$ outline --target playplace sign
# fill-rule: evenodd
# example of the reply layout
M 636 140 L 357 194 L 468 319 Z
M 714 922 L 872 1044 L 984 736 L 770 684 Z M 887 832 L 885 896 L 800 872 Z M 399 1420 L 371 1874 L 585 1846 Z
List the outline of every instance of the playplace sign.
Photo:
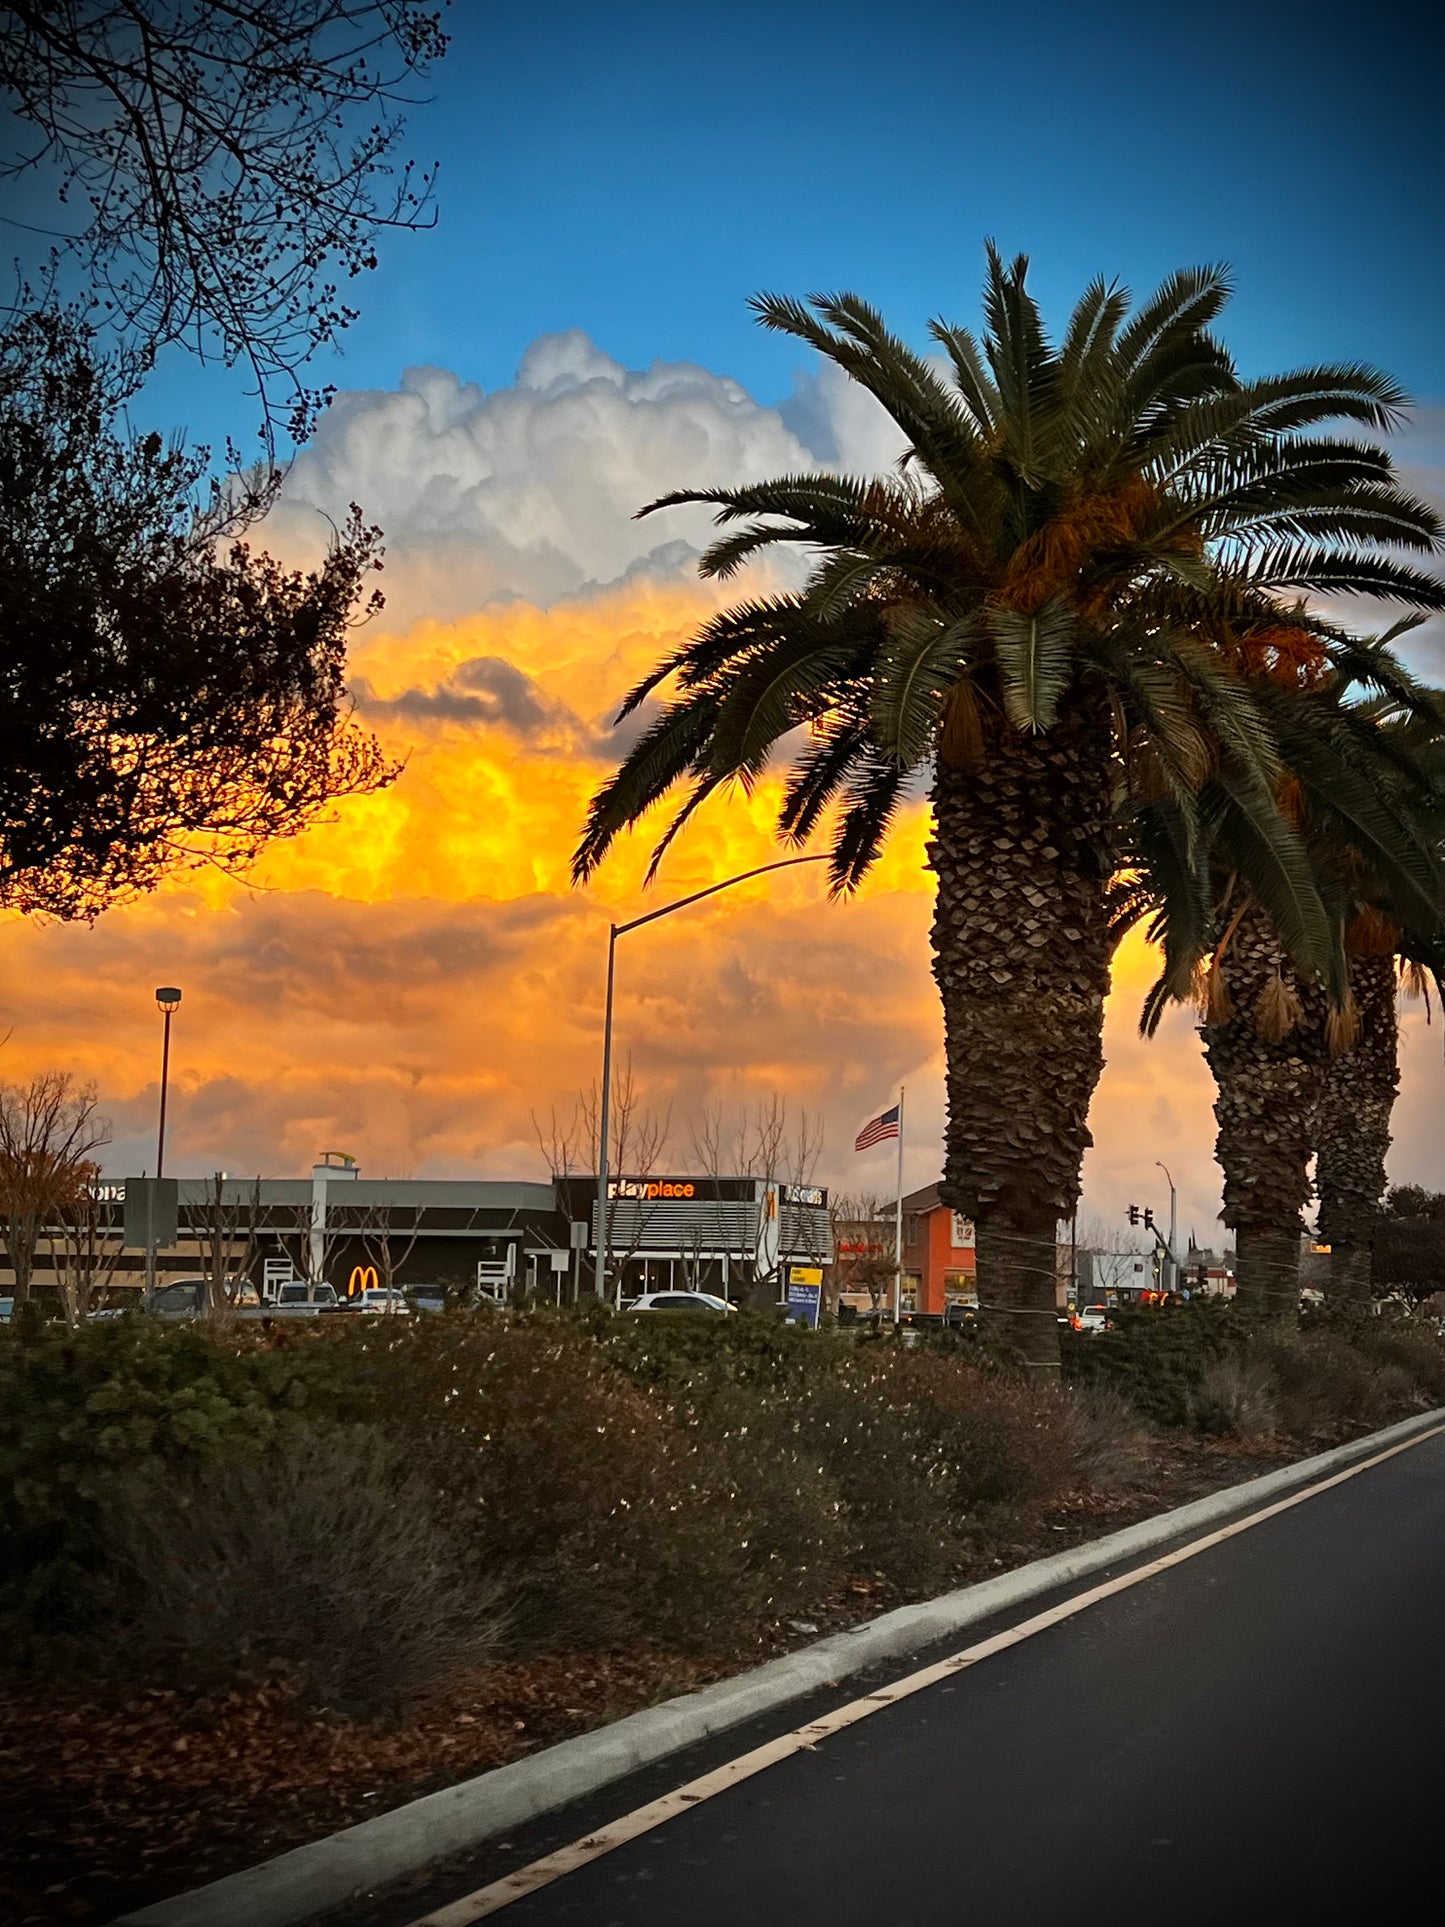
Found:
M 608 1182 L 608 1197 L 644 1201 L 667 1199 L 688 1200 L 697 1196 L 697 1185 L 691 1180 L 635 1180 L 622 1178 Z

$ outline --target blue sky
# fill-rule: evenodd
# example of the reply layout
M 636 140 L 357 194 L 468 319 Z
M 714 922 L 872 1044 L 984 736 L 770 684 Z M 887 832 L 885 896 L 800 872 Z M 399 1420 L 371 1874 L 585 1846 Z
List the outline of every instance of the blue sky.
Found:
M 317 371 L 344 387 L 392 387 L 405 364 L 438 363 L 490 388 L 507 384 L 527 343 L 541 333 L 578 326 L 625 365 L 689 359 L 736 378 L 766 402 L 785 394 L 800 354 L 750 323 L 745 298 L 757 288 L 854 287 L 914 339 L 935 311 L 966 321 L 975 315 L 983 236 L 1034 256 L 1036 290 L 1058 315 L 1093 273 L 1118 274 L 1141 292 L 1177 264 L 1226 258 L 1240 288 L 1226 331 L 1246 369 L 1356 356 L 1382 363 L 1422 399 L 1445 397 L 1445 278 L 1440 244 L 1445 155 L 1437 100 L 1442 34 L 1427 6 L 1042 4 L 1026 9 L 902 0 L 890 7 L 792 0 L 702 8 L 644 1 L 520 8 L 459 1 L 433 101 L 413 113 L 410 150 L 441 165 L 440 224 L 433 233 L 387 237 L 343 357 Z M 247 422 L 237 388 L 224 376 L 175 366 L 156 387 L 155 409 L 212 439 Z

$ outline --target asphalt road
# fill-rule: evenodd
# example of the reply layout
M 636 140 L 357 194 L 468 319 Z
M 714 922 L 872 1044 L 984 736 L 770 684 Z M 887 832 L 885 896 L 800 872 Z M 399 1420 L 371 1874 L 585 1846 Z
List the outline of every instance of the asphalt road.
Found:
M 504 1927 L 964 1927 L 1102 1922 L 1180 1927 L 1409 1922 L 1445 1918 L 1445 1439 L 1435 1439 L 861 1722 L 504 1909 Z M 494 1878 L 501 1869 L 479 1856 L 473 1880 L 456 1873 L 430 1906 Z M 599 1823 L 595 1809 L 580 1830 L 551 1829 L 550 1845 Z

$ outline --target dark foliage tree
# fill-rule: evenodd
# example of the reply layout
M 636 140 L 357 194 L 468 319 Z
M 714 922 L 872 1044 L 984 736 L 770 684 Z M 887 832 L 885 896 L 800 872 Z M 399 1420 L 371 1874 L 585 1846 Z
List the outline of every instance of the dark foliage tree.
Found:
M 1445 1291 L 1445 1193 L 1432 1193 L 1416 1185 L 1393 1187 L 1387 1195 L 1376 1229 L 1373 1269 L 1374 1282 L 1379 1288 L 1400 1290 L 1418 1298 Z
M 434 177 L 396 156 L 418 77 L 446 50 L 441 7 L 410 0 L 19 0 L 0 8 L 0 103 L 6 110 L 0 168 L 13 207 L 22 200 L 28 224 L 52 235 L 60 274 L 73 263 L 94 293 L 98 314 L 146 358 L 176 342 L 207 358 L 248 365 L 262 400 L 269 442 L 284 421 L 299 440 L 323 396 L 303 386 L 299 369 L 356 318 L 340 289 L 375 265 L 378 232 L 429 224 Z
M 380 565 L 376 537 L 355 511 L 318 570 L 294 572 L 233 538 L 252 504 L 199 488 L 207 457 L 128 430 L 123 419 L 124 376 L 94 357 L 87 329 L 54 311 L 21 318 L 0 336 L 0 852 L 0 906 L 70 918 L 93 916 L 124 895 L 153 887 L 170 868 L 203 862 L 242 867 L 271 839 L 299 832 L 335 797 L 375 790 L 395 776 L 373 739 L 350 722 L 343 679 L 348 627 L 380 598 L 365 596 L 366 577 Z

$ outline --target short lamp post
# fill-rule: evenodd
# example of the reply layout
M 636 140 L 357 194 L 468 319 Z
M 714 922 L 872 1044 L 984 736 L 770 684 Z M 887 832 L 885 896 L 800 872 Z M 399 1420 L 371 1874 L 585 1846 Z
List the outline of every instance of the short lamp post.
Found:
M 609 926 L 599 1138 L 596 1245 L 594 1289 L 598 1299 L 606 1296 L 606 1282 L 610 1256 L 610 1219 L 608 1209 L 610 1107 L 616 942 L 620 937 L 744 881 L 779 869 L 830 860 L 824 853 L 778 860 L 730 877 L 627 922 Z

